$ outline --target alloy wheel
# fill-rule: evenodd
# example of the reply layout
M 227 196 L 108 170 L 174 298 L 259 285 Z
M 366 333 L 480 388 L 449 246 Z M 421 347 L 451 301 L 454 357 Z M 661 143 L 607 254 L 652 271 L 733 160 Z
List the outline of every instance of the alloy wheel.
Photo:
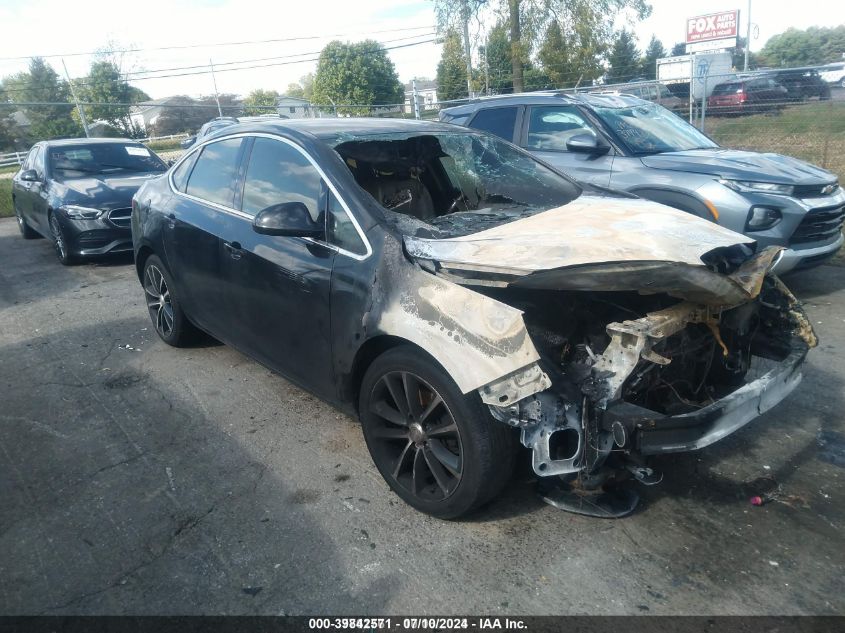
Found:
M 168 287 L 164 276 L 159 268 L 153 264 L 146 267 L 144 278 L 144 288 L 146 295 L 147 306 L 154 324 L 160 335 L 164 337 L 170 336 L 173 331 L 174 319 L 174 312 Z
M 55 215 L 51 215 L 49 222 L 54 239 L 54 244 L 58 257 L 64 262 L 67 258 L 67 254 L 64 236 L 60 225 Z
M 463 449 L 459 429 L 451 412 L 441 396 L 430 384 L 415 374 L 405 371 L 393 371 L 385 374 L 374 384 L 369 402 L 369 410 L 376 417 L 371 432 L 373 457 L 380 462 L 381 470 L 392 478 L 394 482 L 422 501 L 440 501 L 452 495 L 460 483 L 463 471 Z

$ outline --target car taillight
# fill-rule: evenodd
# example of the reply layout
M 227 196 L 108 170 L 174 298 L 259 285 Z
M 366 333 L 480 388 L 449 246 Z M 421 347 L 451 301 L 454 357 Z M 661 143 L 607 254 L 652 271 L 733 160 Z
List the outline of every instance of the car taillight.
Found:
M 747 100 L 747 95 L 744 90 L 745 89 L 741 89 L 736 92 L 739 96 L 739 102 L 744 104 Z

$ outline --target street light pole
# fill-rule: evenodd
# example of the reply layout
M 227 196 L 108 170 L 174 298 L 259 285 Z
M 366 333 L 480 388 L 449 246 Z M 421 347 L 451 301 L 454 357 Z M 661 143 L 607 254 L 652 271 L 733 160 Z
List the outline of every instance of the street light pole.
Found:
M 462 0 L 462 14 L 464 45 L 464 50 L 466 58 L 466 65 L 468 98 L 472 98 L 472 74 L 471 49 L 469 39 L 469 13 L 468 0 Z
M 745 48 L 744 55 L 744 71 L 748 71 L 749 67 L 749 53 L 751 37 L 751 6 L 752 0 L 748 0 L 747 21 L 747 27 Z
M 62 57 L 62 62 L 65 73 L 71 93 L 76 105 L 80 118 L 81 123 L 85 133 L 86 138 L 90 138 L 90 134 L 84 110 L 80 104 L 72 81 L 68 72 L 64 59 Z
M 214 70 L 213 63 L 211 59 L 209 59 L 211 73 L 212 75 L 213 83 L 215 94 L 215 98 L 218 109 L 219 116 L 222 118 L 223 117 L 222 110 L 219 99 L 219 97 Z

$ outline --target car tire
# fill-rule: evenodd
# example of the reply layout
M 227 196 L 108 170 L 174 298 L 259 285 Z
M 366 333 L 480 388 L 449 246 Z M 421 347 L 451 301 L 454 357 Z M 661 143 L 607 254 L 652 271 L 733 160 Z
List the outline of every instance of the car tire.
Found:
M 392 490 L 415 509 L 440 519 L 455 519 L 480 507 L 499 493 L 511 477 L 515 455 L 515 435 L 512 429 L 493 419 L 477 393 L 463 395 L 452 378 L 433 360 L 415 347 L 401 346 L 386 351 L 370 365 L 362 381 L 359 400 L 359 414 L 366 443 L 376 466 Z
M 20 232 L 23 238 L 28 240 L 37 238 L 40 235 L 28 225 L 18 209 L 15 201 L 13 199 L 13 204 L 16 218 Z
M 189 344 L 194 341 L 197 331 L 185 314 L 174 291 L 172 280 L 159 257 L 152 254 L 145 262 L 142 277 L 142 285 L 144 290 L 145 300 L 154 328 L 161 339 L 170 346 L 181 347 Z
M 55 213 L 50 213 L 48 222 L 53 239 L 53 245 L 57 258 L 62 265 L 69 266 L 76 264 L 78 260 L 76 256 L 70 252 L 63 229 Z

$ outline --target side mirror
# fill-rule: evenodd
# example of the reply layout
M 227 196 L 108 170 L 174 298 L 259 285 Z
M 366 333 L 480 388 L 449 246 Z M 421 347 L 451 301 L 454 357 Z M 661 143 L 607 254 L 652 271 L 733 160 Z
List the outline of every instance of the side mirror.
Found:
M 26 182 L 41 182 L 36 171 L 32 169 L 22 171 L 20 176 L 20 180 Z
M 595 155 L 599 155 L 607 153 L 611 147 L 604 145 L 600 145 L 597 139 L 593 134 L 583 133 L 572 136 L 566 143 L 567 150 L 574 153 L 583 153 Z
M 194 145 L 196 141 L 196 136 L 192 136 L 182 140 L 180 143 L 181 148 L 183 149 L 187 149 Z
M 255 217 L 253 223 L 253 230 L 260 234 L 275 236 L 286 236 L 319 238 L 324 236 L 324 227 L 313 220 L 306 206 L 300 202 L 288 202 L 266 208 L 259 212 Z

